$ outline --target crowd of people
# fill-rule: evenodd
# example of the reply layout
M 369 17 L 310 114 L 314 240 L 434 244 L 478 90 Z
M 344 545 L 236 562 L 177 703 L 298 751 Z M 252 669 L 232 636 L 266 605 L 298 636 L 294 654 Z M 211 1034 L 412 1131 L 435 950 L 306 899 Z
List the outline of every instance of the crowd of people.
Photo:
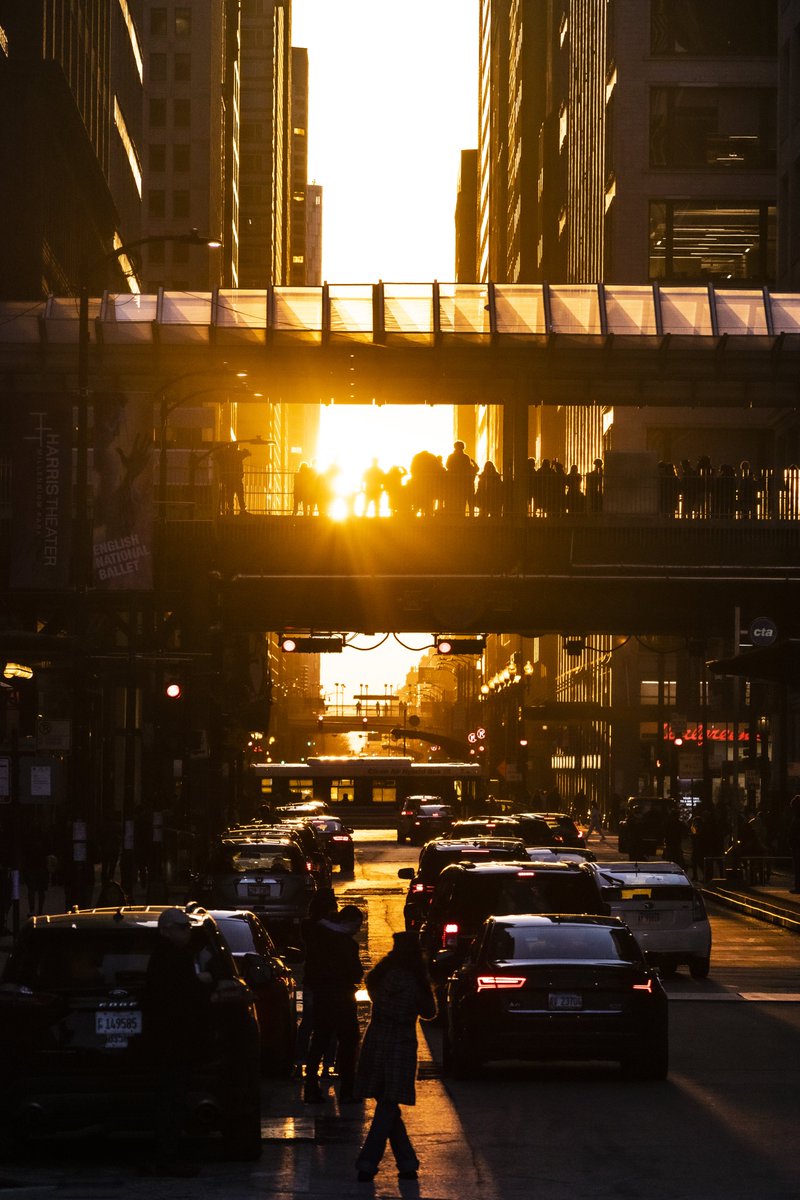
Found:
M 490 459 L 480 468 L 459 439 L 447 459 L 424 450 L 412 457 L 409 469 L 395 465 L 383 470 L 375 457 L 362 476 L 359 491 L 347 497 L 338 497 L 339 468 L 335 464 L 320 472 L 304 461 L 294 476 L 292 510 L 293 516 L 330 515 L 338 498 L 348 516 L 429 516 L 440 513 L 462 516 L 502 517 L 507 500 L 503 477 Z M 795 519 L 800 516 L 800 468 L 792 465 L 779 472 L 756 470 L 749 461 L 715 466 L 707 455 L 693 462 L 685 458 L 679 464 L 660 460 L 653 473 L 624 479 L 626 504 L 636 510 L 637 500 L 629 495 L 631 485 L 639 489 L 641 512 L 657 510 L 660 515 L 676 519 Z M 567 469 L 556 457 L 527 460 L 527 512 L 539 518 L 603 513 L 606 487 L 603 459 L 595 459 L 591 468 L 582 472 L 575 463 Z

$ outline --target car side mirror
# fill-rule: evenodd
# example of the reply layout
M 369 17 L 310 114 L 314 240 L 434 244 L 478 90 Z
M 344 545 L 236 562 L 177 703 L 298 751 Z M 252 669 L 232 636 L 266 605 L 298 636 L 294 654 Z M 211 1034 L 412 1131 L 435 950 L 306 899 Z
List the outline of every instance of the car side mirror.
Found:
M 398 869 L 398 878 L 412 880 L 416 873 L 413 867 L 405 867 Z
M 347 825 L 343 827 L 345 832 L 349 834 L 353 834 L 354 832 L 354 828 Z
M 257 987 L 274 980 L 274 970 L 270 963 L 263 956 L 252 952 L 244 955 L 239 959 L 240 974 L 249 987 Z

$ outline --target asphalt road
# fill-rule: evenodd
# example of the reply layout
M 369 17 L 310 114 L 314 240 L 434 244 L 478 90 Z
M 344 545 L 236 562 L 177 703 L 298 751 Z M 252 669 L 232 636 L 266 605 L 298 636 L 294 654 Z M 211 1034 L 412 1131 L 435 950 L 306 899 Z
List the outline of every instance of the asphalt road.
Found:
M 714 946 L 710 979 L 697 983 L 682 971 L 670 981 L 671 1071 L 666 1083 L 624 1082 L 616 1069 L 602 1065 L 490 1068 L 480 1081 L 456 1082 L 441 1078 L 439 1029 L 427 1025 L 421 1041 L 417 1108 L 407 1110 L 407 1123 L 422 1163 L 419 1183 L 399 1183 L 389 1158 L 372 1186 L 356 1183 L 353 1163 L 372 1105 L 339 1111 L 335 1099 L 309 1110 L 302 1103 L 297 1082 L 267 1082 L 264 1089 L 264 1151 L 260 1162 L 250 1166 L 221 1163 L 211 1142 L 204 1146 L 200 1178 L 184 1182 L 140 1178 L 135 1169 L 143 1151 L 137 1143 L 80 1139 L 40 1147 L 0 1167 L 0 1189 L 13 1195 L 102 1200 L 122 1197 L 271 1198 L 425 1197 L 429 1200 L 630 1200 L 797 1200 L 800 1190 L 797 1130 L 800 1125 L 800 937 L 721 909 L 713 914 Z M 362 956 L 369 965 L 388 948 L 392 931 L 402 927 L 403 887 L 396 870 L 413 862 L 417 852 L 386 837 L 358 835 L 356 878 L 337 883 L 337 890 L 364 903 L 368 915 Z

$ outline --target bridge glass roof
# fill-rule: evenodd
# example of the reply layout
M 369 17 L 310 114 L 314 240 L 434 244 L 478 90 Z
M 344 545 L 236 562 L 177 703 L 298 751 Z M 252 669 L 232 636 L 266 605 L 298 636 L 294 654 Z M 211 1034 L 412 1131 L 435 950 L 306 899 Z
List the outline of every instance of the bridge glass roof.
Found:
M 445 339 L 459 342 L 500 340 L 507 345 L 558 336 L 603 339 L 611 335 L 627 339 L 658 338 L 668 335 L 693 338 L 800 336 L 800 294 L 700 286 L 597 284 L 521 284 L 387 283 L 327 285 L 316 287 L 273 287 L 262 289 L 221 289 L 205 293 L 166 291 L 144 295 L 110 293 L 89 299 L 90 336 L 99 342 L 112 344 L 193 343 L 266 344 L 270 341 L 324 343 L 335 341 L 433 344 Z M 53 296 L 40 303 L 0 302 L 0 344 L 78 343 L 79 299 Z

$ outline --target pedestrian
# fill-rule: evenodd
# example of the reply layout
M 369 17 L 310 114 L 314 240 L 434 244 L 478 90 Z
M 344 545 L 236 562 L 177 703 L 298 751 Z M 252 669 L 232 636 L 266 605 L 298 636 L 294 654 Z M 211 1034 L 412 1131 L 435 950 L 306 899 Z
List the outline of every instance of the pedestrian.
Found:
M 664 827 L 664 836 L 663 859 L 675 863 L 682 869 L 685 865 L 683 849 L 684 826 L 678 805 L 674 804 L 669 810 L 665 818 Z
M 311 982 L 317 969 L 318 945 L 318 924 L 322 919 L 335 920 L 337 912 L 337 901 L 332 887 L 323 887 L 315 893 L 310 902 L 308 916 L 300 925 L 305 949 L 305 959 L 302 982 L 302 1016 L 298 1027 L 295 1048 L 295 1061 L 293 1074 L 296 1079 L 303 1077 L 313 1025 L 314 1005 L 314 990 Z M 323 1050 L 322 1068 L 324 1077 L 332 1073 L 335 1061 L 335 1036 Z
M 155 1074 L 156 1158 L 152 1172 L 177 1177 L 194 1177 L 198 1172 L 197 1164 L 188 1159 L 182 1149 L 181 1136 L 188 1105 L 191 1068 L 198 1046 L 207 1045 L 210 1037 L 210 1008 L 213 979 L 208 973 L 198 972 L 191 946 L 191 921 L 182 908 L 172 907 L 163 910 L 158 917 L 158 940 L 148 963 L 143 1001 L 143 1036 Z
M 647 858 L 644 853 L 644 819 L 638 804 L 632 804 L 629 810 L 625 825 L 625 838 L 628 854 L 628 859 L 633 862 L 643 861 Z
M 591 833 L 595 832 L 598 834 L 601 842 L 605 843 L 606 839 L 604 832 L 601 809 L 597 802 L 593 801 L 590 807 L 589 824 L 585 836 L 585 840 L 588 845 Z
M 364 516 L 370 516 L 370 510 L 375 517 L 380 515 L 381 498 L 385 488 L 386 477 L 380 466 L 377 458 L 373 458 L 371 464 L 365 471 L 362 478 L 364 501 Z
M 218 456 L 223 505 L 223 513 L 233 516 L 235 509 L 234 501 L 238 503 L 239 514 L 246 513 L 243 476 L 244 468 L 244 460 L 250 456 L 250 451 L 246 449 L 240 449 L 238 441 L 234 440 L 222 446 L 218 452 Z
M 414 1105 L 417 1056 L 416 1019 L 433 1020 L 436 1012 L 435 1000 L 416 936 L 405 932 L 393 935 L 393 948 L 367 976 L 366 984 L 372 1003 L 372 1013 L 359 1059 L 356 1084 L 358 1096 L 376 1099 L 376 1105 L 371 1125 L 356 1161 L 358 1181 L 371 1181 L 377 1172 L 388 1140 L 395 1158 L 399 1180 L 416 1180 L 419 1161 L 404 1125 L 400 1105 Z
M 452 452 L 448 457 L 445 464 L 446 472 L 446 492 L 445 509 L 463 517 L 466 510 L 470 516 L 474 516 L 475 500 L 475 478 L 478 473 L 477 463 L 466 453 L 464 441 L 456 440 Z
M 800 893 L 800 794 L 795 794 L 790 803 L 790 818 L 787 831 L 789 847 L 793 862 L 794 879 L 790 893 L 795 894 Z
M 338 1040 L 337 1070 L 339 1077 L 339 1103 L 344 1104 L 355 1102 L 354 1081 L 359 1042 L 359 1032 L 355 992 L 363 977 L 363 970 L 355 937 L 363 921 L 363 914 L 357 906 L 350 904 L 343 907 L 337 915 L 319 920 L 317 932 L 317 952 L 311 973 L 307 969 L 305 978 L 314 994 L 314 1011 L 303 1098 L 306 1103 L 323 1103 L 327 1097 L 320 1087 L 318 1074 L 323 1055 L 333 1036 Z

